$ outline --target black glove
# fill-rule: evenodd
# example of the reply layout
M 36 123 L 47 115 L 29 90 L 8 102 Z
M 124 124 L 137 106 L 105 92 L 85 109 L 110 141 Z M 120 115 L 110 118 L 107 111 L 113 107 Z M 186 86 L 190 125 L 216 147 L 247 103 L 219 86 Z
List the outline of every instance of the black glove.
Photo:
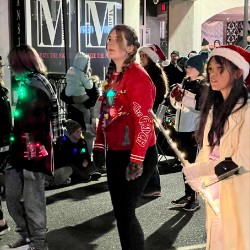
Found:
M 133 162 L 130 162 L 128 166 L 127 165 L 126 174 L 126 178 L 128 181 L 133 180 L 137 178 L 142 175 L 143 170 L 143 166 L 144 165 Z
M 93 150 L 93 160 L 94 164 L 97 169 L 101 169 L 104 165 L 105 167 L 105 151 Z
M 234 163 L 230 157 L 228 158 L 224 158 L 226 159 L 215 166 L 215 173 L 218 177 L 219 176 L 228 172 L 239 167 L 238 166 L 235 162 Z

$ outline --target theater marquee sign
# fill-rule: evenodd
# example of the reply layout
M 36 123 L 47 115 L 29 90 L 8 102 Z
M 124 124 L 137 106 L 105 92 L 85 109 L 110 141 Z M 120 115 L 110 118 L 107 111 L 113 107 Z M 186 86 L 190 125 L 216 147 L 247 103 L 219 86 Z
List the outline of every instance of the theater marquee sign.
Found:
M 77 0 L 36 0 L 16 1 L 12 0 L 12 9 L 13 13 L 12 24 L 14 34 L 17 34 L 17 27 L 19 27 L 20 39 L 12 39 L 13 45 L 18 45 L 19 41 L 23 41 L 22 37 L 25 37 L 26 42 L 36 48 L 51 73 L 65 73 L 68 65 L 72 66 L 74 57 L 77 51 L 82 51 L 89 54 L 91 58 L 91 65 L 94 73 L 103 78 L 103 67 L 108 65 L 108 60 L 105 51 L 105 42 L 110 29 L 115 25 L 122 22 L 122 0 L 91 1 Z

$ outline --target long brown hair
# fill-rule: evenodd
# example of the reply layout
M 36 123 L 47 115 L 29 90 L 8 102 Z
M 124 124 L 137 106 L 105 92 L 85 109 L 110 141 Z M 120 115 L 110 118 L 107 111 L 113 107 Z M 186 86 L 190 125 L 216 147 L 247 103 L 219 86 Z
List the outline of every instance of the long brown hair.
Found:
M 140 46 L 140 44 L 138 40 L 138 36 L 133 28 L 126 25 L 121 24 L 115 26 L 110 30 L 109 34 L 111 34 L 114 30 L 117 34 L 121 49 L 122 48 L 124 48 L 124 40 L 122 35 L 124 35 L 125 40 L 126 38 L 127 44 L 128 46 L 132 45 L 134 46 L 134 50 L 130 53 L 128 55 L 123 64 L 122 69 L 116 80 L 117 82 L 121 80 L 122 77 L 124 72 L 128 69 L 129 64 L 135 62 L 136 58 L 137 51 Z M 109 64 L 106 76 L 106 80 L 109 80 L 115 71 L 116 70 L 116 66 L 113 60 L 111 60 L 110 64 Z M 107 42 L 106 45 L 107 47 Z
M 35 49 L 29 45 L 23 44 L 11 49 L 8 55 L 9 66 L 15 75 L 18 75 L 23 74 L 28 72 L 33 73 L 39 73 L 43 75 L 47 75 L 47 69 L 43 62 L 43 61 Z

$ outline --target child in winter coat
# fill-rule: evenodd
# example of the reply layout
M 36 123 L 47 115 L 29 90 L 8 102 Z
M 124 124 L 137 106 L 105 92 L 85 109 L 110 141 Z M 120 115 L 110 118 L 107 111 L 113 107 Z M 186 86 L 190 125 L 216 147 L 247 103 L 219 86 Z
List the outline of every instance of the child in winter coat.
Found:
M 82 128 L 80 124 L 74 120 L 68 119 L 65 124 L 66 128 L 64 135 L 58 138 L 56 143 L 55 152 L 55 166 L 56 166 L 54 183 L 58 179 L 62 179 L 62 176 L 57 176 L 64 174 L 68 175 L 64 177 L 64 181 L 70 177 L 72 183 L 76 183 L 89 181 L 94 179 L 96 180 L 100 178 L 101 174 L 97 172 L 91 161 L 90 155 L 88 151 L 87 144 L 82 134 Z M 72 172 L 68 171 L 69 166 L 72 170 Z
M 86 89 L 87 94 L 89 98 L 89 99 L 84 102 L 84 104 L 79 104 L 79 100 L 78 96 L 67 96 L 66 93 L 66 88 L 64 88 L 60 94 L 60 99 L 65 102 L 68 106 L 68 112 L 69 110 L 67 117 L 68 119 L 72 119 L 80 123 L 82 127 L 85 131 L 84 132 L 84 136 L 88 146 L 88 150 L 90 154 L 92 153 L 93 143 L 96 133 L 96 124 L 98 121 L 100 112 L 101 102 L 98 98 L 99 98 L 101 94 L 100 87 L 101 83 L 100 78 L 96 75 L 92 75 L 90 78 L 93 83 L 93 87 L 90 89 Z M 88 109 L 89 113 L 88 116 L 89 114 L 88 122 L 86 123 L 81 119 L 82 115 L 82 113 L 78 110 L 73 107 L 74 104 L 79 105 L 83 105 Z
M 204 69 L 204 59 L 201 55 L 197 55 L 188 59 L 186 63 L 186 76 L 183 81 L 181 85 L 176 85 L 172 90 L 170 94 L 170 101 L 172 106 L 176 108 L 175 131 L 177 131 L 175 141 L 178 145 L 178 149 L 185 154 L 185 159 L 190 163 L 194 162 L 197 154 L 197 147 L 196 142 L 194 136 L 194 132 L 197 126 L 199 117 L 199 109 L 201 96 L 203 92 L 205 87 L 207 87 L 205 80 L 202 74 Z M 194 211 L 200 208 L 199 202 L 197 198 L 197 195 L 188 184 L 185 184 L 185 195 L 179 199 L 172 201 L 172 204 L 177 207 L 181 207 L 187 211 Z
M 70 96 L 74 97 L 74 103 L 69 105 L 68 110 L 69 115 L 68 118 L 78 121 L 85 130 L 85 124 L 90 124 L 90 112 L 89 108 L 85 106 L 85 102 L 89 99 L 89 97 L 86 92 L 86 89 L 90 89 L 93 87 L 93 83 L 91 79 L 90 57 L 86 54 L 82 52 L 78 52 L 75 57 L 74 61 L 73 66 L 68 69 L 66 76 L 66 80 L 67 84 L 65 90 L 66 96 Z

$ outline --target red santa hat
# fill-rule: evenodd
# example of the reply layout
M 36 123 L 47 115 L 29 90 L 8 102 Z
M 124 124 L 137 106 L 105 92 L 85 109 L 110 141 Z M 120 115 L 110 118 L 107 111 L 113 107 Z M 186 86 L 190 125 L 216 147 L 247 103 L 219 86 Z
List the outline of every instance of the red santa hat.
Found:
M 158 63 L 160 61 L 158 60 L 165 61 L 166 59 L 166 58 L 163 52 L 159 46 L 155 44 L 147 44 L 149 45 L 145 45 L 139 48 L 138 52 L 142 52 L 148 55 L 148 56 L 154 63 Z
M 243 70 L 243 78 L 245 81 L 247 86 L 250 86 L 250 76 L 249 72 L 250 68 L 250 53 L 246 50 L 241 47 L 234 45 L 224 45 L 226 46 L 221 46 L 218 48 L 213 49 L 213 50 L 209 55 L 208 61 L 211 57 L 216 56 L 221 56 L 227 59 L 237 66 L 238 68 Z

